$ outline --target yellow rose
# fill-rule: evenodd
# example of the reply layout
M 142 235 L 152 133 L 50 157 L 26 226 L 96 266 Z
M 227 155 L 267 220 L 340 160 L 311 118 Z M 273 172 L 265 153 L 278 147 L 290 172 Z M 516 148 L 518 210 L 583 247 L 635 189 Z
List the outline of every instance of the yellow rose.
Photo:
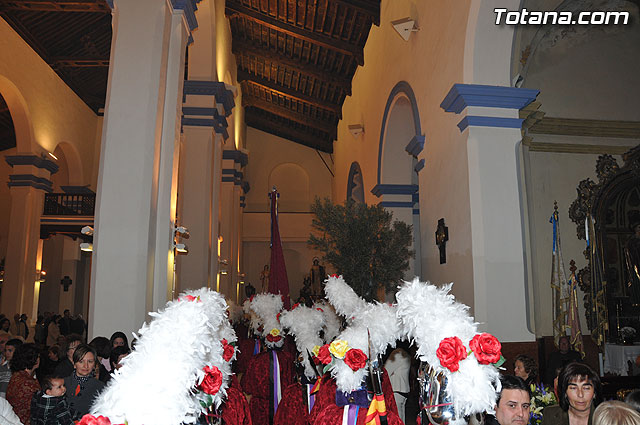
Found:
M 316 345 L 315 345 L 312 350 L 312 354 L 317 357 L 320 349 L 320 346 Z
M 333 356 L 339 359 L 343 359 L 346 353 L 349 349 L 351 347 L 349 347 L 347 342 L 343 340 L 335 340 L 330 344 L 329 349 L 329 350 Z
M 270 335 L 274 337 L 279 336 L 280 334 L 280 333 L 279 329 L 275 328 L 274 328 L 270 331 Z

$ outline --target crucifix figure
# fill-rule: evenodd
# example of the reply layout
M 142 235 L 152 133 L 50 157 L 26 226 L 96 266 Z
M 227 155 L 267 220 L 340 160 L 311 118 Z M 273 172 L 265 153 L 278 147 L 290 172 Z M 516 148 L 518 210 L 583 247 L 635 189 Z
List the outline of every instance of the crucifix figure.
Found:
M 68 292 L 69 288 L 69 287 L 72 283 L 72 279 L 68 276 L 66 274 L 62 280 L 61 278 L 61 286 L 62 284 L 65 292 Z
M 438 219 L 438 224 L 437 229 L 435 233 L 436 244 L 439 248 L 440 252 L 440 264 L 446 263 L 446 243 L 449 239 L 448 234 L 448 228 L 444 222 L 444 218 Z

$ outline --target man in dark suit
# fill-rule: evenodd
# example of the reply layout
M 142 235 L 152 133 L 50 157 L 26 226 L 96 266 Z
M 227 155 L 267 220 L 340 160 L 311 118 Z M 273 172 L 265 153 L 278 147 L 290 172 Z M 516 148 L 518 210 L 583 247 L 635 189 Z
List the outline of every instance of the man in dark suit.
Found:
M 495 416 L 487 415 L 485 422 L 486 425 L 526 425 L 529 420 L 531 392 L 529 388 L 521 378 L 510 375 L 505 375 L 501 377 L 502 389 L 497 399 Z

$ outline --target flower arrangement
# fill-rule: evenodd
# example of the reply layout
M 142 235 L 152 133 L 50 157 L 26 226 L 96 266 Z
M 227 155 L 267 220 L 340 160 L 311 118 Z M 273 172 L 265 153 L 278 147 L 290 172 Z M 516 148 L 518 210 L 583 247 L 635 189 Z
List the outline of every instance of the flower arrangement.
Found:
M 529 425 L 541 425 L 543 416 L 542 412 L 545 407 L 557 404 L 556 396 L 552 390 L 540 384 L 531 384 L 531 391 L 532 395 L 531 399 L 530 414 Z

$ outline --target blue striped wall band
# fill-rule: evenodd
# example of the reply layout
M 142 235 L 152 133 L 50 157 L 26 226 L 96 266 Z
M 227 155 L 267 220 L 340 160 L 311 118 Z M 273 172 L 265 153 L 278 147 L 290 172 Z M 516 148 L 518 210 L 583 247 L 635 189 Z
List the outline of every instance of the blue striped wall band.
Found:
M 467 106 L 479 106 L 486 107 L 505 108 L 519 110 L 534 101 L 540 90 L 511 87 L 468 84 L 454 84 L 440 105 L 446 112 L 453 112 L 458 114 L 464 110 Z
M 174 10 L 181 10 L 184 12 L 189 28 L 190 32 L 196 29 L 198 25 L 195 13 L 197 9 L 197 3 L 201 0 L 170 0 Z
M 417 192 L 420 186 L 416 185 L 389 184 L 377 184 L 371 191 L 375 196 L 379 197 L 386 194 L 412 194 Z
M 240 203 L 240 207 L 242 208 L 246 207 L 246 204 L 244 203 Z
M 246 197 L 247 196 L 240 196 L 240 201 L 245 201 Z
M 224 121 L 225 125 L 223 126 L 219 124 L 216 120 L 207 118 L 196 118 L 182 117 L 181 122 L 181 126 L 205 127 L 209 127 L 214 129 L 215 133 L 220 134 L 224 140 L 227 140 L 229 136 L 228 132 L 226 128 L 226 118 Z
M 21 174 L 17 175 L 10 175 L 8 185 L 10 187 L 31 187 L 42 190 L 49 193 L 53 192 L 52 183 L 50 180 L 40 177 L 29 174 Z
M 12 155 L 10 156 L 5 156 L 6 162 L 12 167 L 16 165 L 32 165 L 38 168 L 45 169 L 49 171 L 52 175 L 58 171 L 59 167 L 56 163 L 46 158 L 34 155 Z
M 413 215 L 420 215 L 420 210 L 418 209 L 413 209 L 413 212 L 412 210 Z
M 233 169 L 222 169 L 222 175 L 230 175 L 241 180 L 242 180 L 243 176 L 243 172 Z
M 214 96 L 217 103 L 223 104 L 224 113 L 227 118 L 230 115 L 235 104 L 233 93 L 229 90 L 228 90 L 223 82 L 213 81 L 185 80 L 183 90 L 183 104 L 187 95 L 197 95 Z
M 417 193 L 412 194 L 412 202 L 417 203 L 419 202 L 419 193 L 415 192 Z
M 391 201 L 382 201 L 377 204 L 379 205 L 388 208 L 413 208 L 414 202 Z
M 408 144 L 405 149 L 409 154 L 417 158 L 417 157 L 422 151 L 424 149 L 425 137 L 424 135 L 415 135 Z
M 224 150 L 223 153 L 223 159 L 230 159 L 234 160 L 235 163 L 239 163 L 242 167 L 246 166 L 248 162 L 248 155 L 245 153 L 241 151 L 237 150 Z
M 235 182 L 235 178 L 232 176 L 222 176 L 222 182 L 231 182 L 231 183 Z
M 249 192 L 250 190 L 250 185 L 248 181 L 243 181 L 241 184 L 242 189 L 245 194 Z
M 425 159 L 423 158 L 424 159 L 420 159 L 416 164 L 414 168 L 414 169 L 418 174 L 424 167 L 425 163 Z
M 462 132 L 469 126 L 485 127 L 508 128 L 513 128 L 520 129 L 524 120 L 519 118 L 492 117 L 480 116 L 467 116 L 458 123 L 459 130 Z
M 411 105 L 413 117 L 415 136 L 422 136 L 420 118 L 416 98 L 411 86 L 405 81 L 400 81 L 394 86 L 389 95 L 385 106 L 379 140 L 378 166 L 377 171 L 377 184 L 381 183 L 382 156 L 383 152 L 384 138 L 386 131 L 387 122 L 392 104 L 398 95 L 403 94 L 408 98 Z

